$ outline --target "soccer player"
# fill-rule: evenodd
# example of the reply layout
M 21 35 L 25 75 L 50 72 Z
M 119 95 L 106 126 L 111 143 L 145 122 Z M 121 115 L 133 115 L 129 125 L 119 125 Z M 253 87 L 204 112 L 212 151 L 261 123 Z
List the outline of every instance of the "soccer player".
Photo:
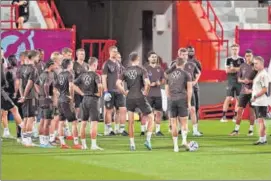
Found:
M 18 15 L 16 9 L 15 11 L 15 17 L 19 19 L 15 19 L 16 23 L 16 27 L 20 29 L 23 28 L 23 24 L 28 21 L 29 17 L 29 0 L 13 0 L 12 3 L 12 5 L 17 5 L 18 7 Z
M 72 130 L 73 134 L 74 144 L 73 148 L 76 149 L 81 149 L 81 145 L 79 144 L 78 133 L 77 125 L 78 125 L 75 114 L 74 109 L 73 102 L 74 104 L 73 98 L 74 100 L 74 91 L 75 89 L 73 83 L 74 80 L 72 72 L 73 68 L 73 64 L 72 60 L 68 59 L 63 59 L 62 64 L 63 71 L 58 74 L 57 77 L 57 81 L 55 84 L 55 86 L 58 90 L 60 94 L 58 102 L 59 115 L 60 119 L 59 128 L 58 133 L 59 131 L 59 137 L 62 149 L 67 149 L 70 147 L 65 143 L 64 136 L 64 123 L 67 118 L 68 122 L 72 122 Z
M 241 64 L 239 73 L 238 74 L 238 82 L 242 84 L 242 87 L 238 102 L 239 104 L 237 109 L 237 113 L 236 120 L 235 128 L 230 135 L 232 136 L 240 134 L 239 133 L 240 125 L 242 118 L 243 112 L 247 105 L 248 103 L 250 106 L 250 125 L 248 133 L 248 136 L 253 136 L 253 130 L 255 117 L 255 113 L 250 101 L 252 97 L 251 94 L 252 93 L 246 94 L 245 89 L 251 89 L 252 87 L 253 78 L 252 80 L 251 78 L 251 74 L 252 74 L 254 70 L 253 61 L 253 54 L 251 50 L 246 50 L 245 57 L 245 63 Z
M 73 53 L 72 49 L 66 47 L 62 49 L 61 53 L 63 57 L 63 59 L 71 59 L 72 61 L 72 53 Z
M 195 103 L 195 108 L 197 119 L 197 123 L 199 120 L 199 116 L 198 114 L 200 103 L 199 85 L 197 81 L 196 83 L 193 87 L 193 92 Z M 194 47 L 190 46 L 189 45 L 187 49 L 188 51 L 188 61 L 193 62 L 197 67 L 200 72 L 202 71 L 202 67 L 200 62 L 195 58 L 195 51 Z
M 84 95 L 80 108 L 81 110 L 81 116 L 82 122 L 80 132 L 81 130 L 81 135 L 82 149 L 87 149 L 86 136 L 86 131 L 87 121 L 90 120 L 91 122 L 91 129 L 90 133 L 91 137 L 91 150 L 104 150 L 98 146 L 96 141 L 97 135 L 98 126 L 99 114 L 99 98 L 102 94 L 102 86 L 101 81 L 99 75 L 95 72 L 97 69 L 98 63 L 98 59 L 94 57 L 90 57 L 88 64 L 89 70 L 86 72 L 80 74 L 78 78 L 74 81 L 75 86 L 76 86 L 80 87 Z
M 49 148 L 53 146 L 49 143 L 49 128 L 51 121 L 53 118 L 53 99 L 52 101 L 53 91 L 54 76 L 53 72 L 54 66 L 54 62 L 51 60 L 45 64 L 45 71 L 41 74 L 35 83 L 36 89 L 39 95 L 39 109 L 40 119 L 39 131 L 40 147 L 45 148 Z
M 36 67 L 38 71 L 38 74 L 41 75 L 41 74 L 44 70 L 45 66 L 44 59 L 44 50 L 40 49 L 37 49 L 37 50 L 39 53 L 39 59 L 37 63 L 36 62 Z
M 109 49 L 110 58 L 106 62 L 103 67 L 102 80 L 103 87 L 104 91 L 104 95 L 105 115 L 105 135 L 114 136 L 115 134 L 112 128 L 112 116 L 114 108 L 119 111 L 120 122 L 125 123 L 126 119 L 126 113 L 125 100 L 124 96 L 120 93 L 116 87 L 116 83 L 118 76 L 120 72 L 120 67 L 117 62 L 116 58 L 118 53 L 118 50 L 116 46 L 111 46 Z M 125 130 L 125 124 L 122 124 L 120 126 L 120 131 L 123 136 L 128 136 L 128 134 Z
M 154 113 L 156 126 L 156 131 L 155 129 L 156 136 L 164 136 L 160 129 L 160 125 L 162 117 L 162 102 L 161 91 L 161 87 L 164 83 L 165 82 L 164 77 L 164 72 L 163 70 L 158 63 L 158 57 L 156 53 L 152 51 L 148 53 L 148 58 L 149 64 L 146 68 L 146 69 L 148 73 L 151 84 L 150 85 L 150 91 L 148 95 L 148 101 L 153 109 Z
M 264 60 L 262 57 L 258 56 L 254 58 L 254 67 L 257 72 L 258 72 L 256 76 L 253 80 L 252 90 L 250 90 L 246 88 L 246 92 L 248 93 L 252 93 L 252 97 L 251 102 L 252 102 L 252 106 L 254 106 L 257 120 L 259 125 L 259 133 L 260 137 L 259 140 L 253 145 L 262 145 L 267 143 L 265 119 L 267 115 L 267 108 L 270 104 L 270 100 L 268 98 L 268 93 L 269 81 L 269 76 L 267 72 L 264 68 Z
M 193 89 L 192 86 L 192 81 L 191 76 L 188 72 L 184 71 L 186 60 L 182 58 L 178 57 L 176 63 L 176 68 L 168 74 L 166 84 L 166 93 L 168 97 L 171 101 L 171 103 L 169 106 L 169 111 L 171 119 L 170 119 L 172 127 L 172 134 L 174 146 L 174 152 L 179 152 L 178 139 L 178 118 L 179 118 L 181 122 L 182 144 L 183 145 L 187 148 L 188 148 L 187 141 L 187 137 L 188 127 L 187 123 L 188 119 L 188 112 L 191 108 L 191 102 Z
M 88 71 L 88 65 L 85 61 L 85 50 L 83 49 L 78 49 L 76 52 L 77 60 L 74 62 L 73 69 L 75 75 L 75 79 L 76 79 L 83 73 L 87 71 Z M 78 114 L 80 114 L 80 105 L 82 101 L 83 97 L 76 93 L 75 93 L 74 97 L 75 103 L 75 109 L 77 118 L 79 119 L 82 117 Z
M 148 94 L 150 87 L 150 81 L 148 77 L 148 74 L 146 70 L 139 66 L 140 60 L 139 53 L 133 52 L 129 55 L 129 59 L 131 62 L 131 66 L 126 69 L 122 74 L 117 81 L 117 87 L 127 98 L 127 106 L 129 123 L 129 127 L 128 132 L 129 130 L 130 144 L 130 150 L 134 152 L 136 148 L 134 138 L 134 113 L 136 108 L 139 108 L 143 114 L 148 117 L 148 125 L 147 138 L 144 144 L 148 150 L 152 149 L 151 143 L 151 139 L 154 122 L 154 116 L 151 107 L 148 102 L 146 98 Z M 123 85 L 123 81 L 127 83 L 127 90 L 125 90 Z
M 228 82 L 227 91 L 227 95 L 223 105 L 223 113 L 222 117 L 220 121 L 223 122 L 227 122 L 226 115 L 229 105 L 231 101 L 235 96 L 238 97 L 240 93 L 242 85 L 238 82 L 238 80 L 237 75 L 240 69 L 241 64 L 245 62 L 243 57 L 240 57 L 239 54 L 239 45 L 237 44 L 233 44 L 231 47 L 231 52 L 232 56 L 227 58 L 226 61 L 226 70 Z M 237 114 L 237 110 L 238 100 L 236 100 L 235 114 L 233 120 L 233 122 L 236 122 L 235 118 Z
M 59 119 L 58 102 L 59 93 L 57 89 L 54 86 L 53 93 L 53 115 L 54 117 L 51 122 L 50 127 L 50 136 L 49 140 L 50 144 L 56 146 L 56 140 L 58 132 Z M 54 82 L 57 82 L 57 76 L 61 71 L 62 55 L 58 52 L 53 52 L 51 55 L 50 59 L 54 62 L 54 71 L 53 69 L 54 75 Z
M 25 128 L 23 130 L 23 144 L 27 146 L 34 146 L 36 145 L 32 143 L 33 123 L 34 123 L 37 109 L 34 84 L 38 77 L 37 69 L 34 66 L 36 62 L 38 62 L 39 58 L 39 54 L 37 51 L 33 50 L 29 52 L 28 57 L 28 64 L 22 69 L 21 70 L 22 75 L 20 77 L 20 88 L 22 93 L 19 102 L 23 103 L 22 104 L 23 116 L 25 120 L 24 124 Z

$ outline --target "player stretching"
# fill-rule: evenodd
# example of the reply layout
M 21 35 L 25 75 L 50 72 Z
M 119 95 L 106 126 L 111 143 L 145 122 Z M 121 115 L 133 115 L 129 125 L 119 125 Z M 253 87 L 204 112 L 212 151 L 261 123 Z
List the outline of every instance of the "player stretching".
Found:
M 139 56 L 135 51 L 129 55 L 129 59 L 131 62 L 131 66 L 126 69 L 122 74 L 117 81 L 117 86 L 120 91 L 127 97 L 127 106 L 129 123 L 129 127 L 130 147 L 131 151 L 135 151 L 136 147 L 135 148 L 134 133 L 134 113 L 136 108 L 139 108 L 143 114 L 143 115 L 148 117 L 148 125 L 147 138 L 144 145 L 150 150 L 152 149 L 151 144 L 151 139 L 154 122 L 154 116 L 151 107 L 148 102 L 146 98 L 150 88 L 150 82 L 147 71 L 141 67 L 139 65 L 140 60 Z M 123 86 L 122 81 L 127 83 L 127 90 L 125 90 Z
M 33 125 L 33 124 L 35 120 L 37 109 L 35 94 L 35 90 L 34 85 L 38 77 L 37 69 L 34 66 L 36 62 L 38 62 L 39 58 L 39 54 L 37 51 L 33 50 L 29 52 L 28 57 L 28 64 L 22 69 L 21 70 L 22 75 L 20 77 L 20 88 L 22 93 L 19 102 L 23 103 L 22 106 L 23 116 L 25 120 L 24 119 L 24 123 L 23 136 L 22 134 L 23 140 L 23 144 L 27 146 L 34 146 L 36 145 L 32 143 Z
M 253 63 L 253 54 L 251 50 L 247 50 L 245 54 L 245 63 L 241 64 L 239 73 L 238 74 L 238 82 L 242 84 L 241 94 L 240 94 L 238 103 L 239 103 L 237 110 L 236 123 L 235 128 L 230 135 L 232 136 L 237 135 L 238 135 L 241 121 L 242 119 L 243 112 L 247 105 L 248 103 L 250 106 L 250 125 L 248 133 L 248 136 L 253 136 L 253 130 L 255 117 L 255 113 L 250 101 L 252 97 L 250 92 L 248 95 L 245 91 L 245 89 L 251 89 L 252 87 L 253 78 L 252 80 L 251 78 L 251 74 L 252 74 L 254 70 Z
M 84 62 L 85 60 L 85 50 L 83 49 L 78 49 L 76 52 L 77 60 L 74 62 L 73 69 L 75 75 L 75 79 L 77 79 L 80 75 L 81 74 L 87 71 L 88 71 L 88 64 Z M 75 105 L 76 117 L 79 119 L 81 119 L 80 112 L 80 105 L 82 101 L 83 97 L 76 93 L 75 93 L 74 97 Z
M 91 57 L 88 62 L 88 65 L 89 69 L 87 72 L 83 73 L 76 79 L 74 83 L 76 87 L 77 86 L 80 87 L 84 95 L 80 108 L 81 110 L 81 114 L 80 112 L 82 122 L 80 132 L 81 130 L 81 135 L 82 149 L 87 149 L 86 136 L 86 131 L 87 121 L 90 120 L 91 122 L 91 129 L 90 133 L 91 137 L 91 150 L 104 150 L 98 146 L 96 142 L 98 126 L 99 114 L 99 98 L 102 94 L 102 85 L 100 79 L 100 78 L 96 72 L 98 64 L 98 59 L 94 57 Z
M 220 121 L 223 122 L 227 122 L 226 115 L 229 105 L 234 96 L 238 97 L 240 93 L 241 89 L 241 85 L 238 81 L 237 74 L 238 73 L 240 69 L 240 65 L 245 62 L 243 58 L 238 55 L 239 53 L 239 45 L 235 44 L 234 43 L 231 47 L 231 52 L 232 56 L 226 59 L 226 70 L 228 82 L 227 91 L 227 96 L 224 102 L 223 107 L 223 113 L 222 117 Z M 237 110 L 238 101 L 236 101 L 235 114 L 233 120 L 233 122 L 236 122 L 235 117 L 237 114 Z
M 125 124 L 121 124 L 120 127 L 121 127 L 120 131 L 123 136 L 128 136 L 128 133 L 124 130 L 125 126 L 126 116 L 125 97 L 120 93 L 118 91 L 116 87 L 116 83 L 118 76 L 120 72 L 120 67 L 117 62 L 116 58 L 118 53 L 118 51 L 117 47 L 113 46 L 109 48 L 110 57 L 109 60 L 105 63 L 103 67 L 102 82 L 104 90 L 104 94 L 105 116 L 105 135 L 107 135 L 114 136 L 115 134 L 113 131 L 111 123 L 112 123 L 112 116 L 114 107 L 119 112 L 120 122 Z
M 156 136 L 164 136 L 160 129 L 160 125 L 162 117 L 162 102 L 161 89 L 161 85 L 163 85 L 165 80 L 164 79 L 164 72 L 160 66 L 158 64 L 158 57 L 156 53 L 154 52 L 149 52 L 148 55 L 149 64 L 146 68 L 148 72 L 149 78 L 151 83 L 150 86 L 151 86 L 150 91 L 148 95 L 148 101 L 152 107 L 154 112 L 156 127 Z
M 169 73 L 167 77 L 166 86 L 166 91 L 167 97 L 171 100 L 171 104 L 169 106 L 169 112 L 171 119 L 170 119 L 172 127 L 172 134 L 174 146 L 174 152 L 179 152 L 178 141 L 178 119 L 180 119 L 181 123 L 182 141 L 182 145 L 183 145 L 187 148 L 188 148 L 187 141 L 187 137 L 188 127 L 187 123 L 188 119 L 188 112 L 191 108 L 192 90 L 193 92 L 192 85 L 192 80 L 190 75 L 188 72 L 184 71 L 186 60 L 182 58 L 177 58 L 176 65 L 176 69 Z
M 75 115 L 73 101 L 74 97 L 73 74 L 71 73 L 73 68 L 73 64 L 72 60 L 68 59 L 63 59 L 62 64 L 63 71 L 57 75 L 57 81 L 55 86 L 58 90 L 60 94 L 58 102 L 59 115 L 60 119 L 59 128 L 58 133 L 59 131 L 59 137 L 62 149 L 67 149 L 70 147 L 66 145 L 64 138 L 64 127 L 65 121 L 67 118 L 68 122 L 72 122 L 72 130 L 73 134 L 74 144 L 73 148 L 76 149 L 81 149 L 81 145 L 79 144 L 78 133 L 76 116 Z
M 49 128 L 51 121 L 53 118 L 53 99 L 52 101 L 53 91 L 54 76 L 53 72 L 54 68 L 54 63 L 51 59 L 50 61 L 46 63 L 44 72 L 42 72 L 38 79 L 35 83 L 36 89 L 39 95 L 39 108 L 40 120 L 39 131 L 40 147 L 44 148 L 48 148 L 53 147 L 49 143 Z
M 56 140 L 58 132 L 59 118 L 58 103 L 58 101 L 59 93 L 55 87 L 53 89 L 53 110 L 53 118 L 50 125 L 50 136 L 49 141 L 51 145 L 56 146 Z M 57 75 L 61 72 L 61 68 L 62 56 L 59 52 L 53 52 L 51 55 L 50 59 L 54 62 L 54 71 L 53 69 L 54 77 L 54 82 L 57 82 Z
M 265 119 L 267 116 L 267 109 L 270 104 L 270 99 L 268 99 L 268 93 L 269 81 L 269 76 L 265 69 L 264 68 L 264 59 L 259 56 L 254 58 L 254 67 L 257 72 L 258 70 L 257 76 L 253 79 L 253 83 L 252 90 L 246 89 L 247 94 L 248 93 L 252 93 L 252 97 L 251 101 L 253 106 L 254 106 L 257 120 L 259 124 L 259 132 L 260 136 L 259 140 L 255 143 L 253 144 L 258 145 L 267 144 Z

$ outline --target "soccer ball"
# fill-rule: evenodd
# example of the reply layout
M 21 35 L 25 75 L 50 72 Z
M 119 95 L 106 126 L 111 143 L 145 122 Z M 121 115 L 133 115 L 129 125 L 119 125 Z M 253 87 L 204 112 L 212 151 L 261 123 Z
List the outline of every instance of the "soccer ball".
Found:
M 197 151 L 199 147 L 198 143 L 195 141 L 190 141 L 188 145 L 189 147 L 189 151 L 194 152 L 192 151 Z

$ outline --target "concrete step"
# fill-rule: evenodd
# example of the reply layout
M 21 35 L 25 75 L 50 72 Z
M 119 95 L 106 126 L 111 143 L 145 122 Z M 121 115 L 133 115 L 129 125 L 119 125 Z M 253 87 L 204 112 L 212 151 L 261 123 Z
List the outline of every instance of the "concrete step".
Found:
M 233 7 L 233 3 L 231 1 L 227 0 L 222 0 L 224 1 L 211 1 L 212 6 L 215 7 Z
M 233 1 L 234 5 L 234 7 L 239 8 L 237 7 L 244 8 L 250 8 L 248 7 L 253 8 L 259 7 L 258 6 L 258 1 L 245 1 L 241 0 L 243 1 Z

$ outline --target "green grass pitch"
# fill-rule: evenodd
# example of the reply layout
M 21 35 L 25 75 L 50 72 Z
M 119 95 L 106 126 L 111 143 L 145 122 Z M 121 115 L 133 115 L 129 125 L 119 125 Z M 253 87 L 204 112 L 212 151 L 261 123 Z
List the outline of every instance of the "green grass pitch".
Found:
M 89 150 L 70 150 L 35 148 L 25 148 L 15 142 L 17 140 L 4 140 L 2 143 L 2 180 L 62 180 L 66 179 L 71 180 L 163 180 L 167 179 L 174 180 L 191 179 L 239 180 L 243 179 L 250 180 L 271 180 L 271 144 L 260 146 L 255 146 L 251 144 L 258 139 L 257 126 L 255 126 L 255 132 L 253 137 L 246 136 L 249 125 L 247 121 L 241 123 L 240 136 L 231 137 L 227 135 L 234 129 L 234 123 L 230 122 L 226 123 L 221 123 L 218 121 L 204 121 L 200 121 L 200 129 L 205 135 L 199 138 L 192 137 L 191 131 L 188 136 L 188 140 L 194 140 L 198 142 L 201 148 L 196 152 L 185 152 L 183 148 L 179 153 L 173 153 L 173 147 L 172 140 L 167 127 L 168 123 L 164 121 L 161 127 L 163 132 L 166 133 L 165 137 L 157 137 L 153 136 L 152 142 L 153 150 L 148 152 L 143 145 L 145 138 L 139 136 L 139 123 L 136 124 L 136 136 L 135 140 L 137 148 L 135 152 L 129 152 L 129 141 L 128 137 L 117 136 L 115 137 L 98 137 L 98 144 L 106 150 L 94 152 Z M 271 126 L 270 121 L 267 121 L 268 129 L 268 138 L 271 142 L 270 132 Z M 9 124 L 14 136 L 15 134 L 14 124 Z M 101 133 L 104 125 L 100 124 L 99 128 Z M 91 141 L 88 138 L 88 147 Z

